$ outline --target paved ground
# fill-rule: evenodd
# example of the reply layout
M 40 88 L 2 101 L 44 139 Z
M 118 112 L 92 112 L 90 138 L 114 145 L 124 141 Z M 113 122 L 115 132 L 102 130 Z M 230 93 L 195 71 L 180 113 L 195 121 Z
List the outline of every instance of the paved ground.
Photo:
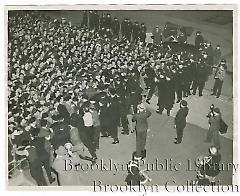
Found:
M 157 97 L 153 97 L 149 106 L 153 114 L 149 120 L 151 130 L 148 134 L 147 145 L 147 163 L 154 163 L 157 158 L 160 163 L 164 163 L 165 159 L 172 159 L 172 163 L 183 163 L 178 172 L 168 171 L 159 171 L 147 172 L 152 179 L 152 184 L 157 184 L 162 185 L 169 180 L 175 179 L 178 184 L 185 184 L 187 180 L 191 180 L 195 179 L 195 171 L 186 171 L 188 158 L 193 163 L 198 156 L 207 154 L 207 150 L 210 144 L 203 143 L 208 127 L 206 115 L 209 110 L 209 106 L 213 103 L 220 108 L 223 114 L 223 118 L 229 126 L 228 134 L 221 136 L 222 149 L 221 147 L 222 163 L 231 163 L 233 151 L 233 100 L 232 102 L 233 88 L 232 76 L 230 73 L 226 78 L 223 88 L 223 94 L 218 100 L 214 97 L 210 96 L 210 91 L 213 85 L 213 79 L 210 78 L 203 93 L 204 97 L 191 96 L 186 99 L 189 104 L 190 111 L 187 119 L 188 123 L 185 129 L 183 143 L 179 145 L 172 144 L 175 136 L 175 130 L 173 127 L 174 117 L 180 105 L 175 104 L 170 117 L 164 115 L 159 115 L 155 112 L 157 100 Z M 148 29 L 152 29 L 157 24 L 163 24 L 167 21 L 171 21 L 178 24 L 192 26 L 197 30 L 201 30 L 204 34 L 214 45 L 220 43 L 224 49 L 223 54 L 231 65 L 232 59 L 232 42 L 231 25 L 227 22 L 224 24 L 212 23 L 218 21 L 219 13 L 212 14 L 207 11 L 203 14 L 199 12 L 194 15 L 191 11 L 186 14 L 179 12 L 153 11 L 155 12 L 138 11 L 134 12 L 128 11 L 113 11 L 112 15 L 120 18 L 128 17 L 134 20 L 143 21 L 148 25 Z M 111 144 L 112 140 L 106 138 L 101 140 L 100 144 L 101 146 L 98 154 L 99 160 L 97 164 L 101 166 L 101 158 L 105 163 L 109 163 L 110 158 L 114 163 L 125 164 L 130 160 L 131 154 L 135 149 L 135 135 L 126 136 L 120 134 L 120 143 L 116 145 Z M 104 172 L 100 170 L 90 171 L 86 174 L 81 174 L 83 177 L 83 185 L 92 185 L 93 180 L 101 180 L 103 184 L 116 184 L 123 185 L 127 172 L 121 171 L 116 172 L 112 171 Z M 80 24 L 81 18 L 81 11 L 55 11 L 48 14 L 54 17 L 64 17 L 76 24 Z M 232 171 L 224 171 L 217 177 L 222 184 L 231 184 Z M 193 41 L 193 36 L 189 41 Z M 229 72 L 233 69 L 229 67 Z M 29 174 L 25 174 L 29 179 Z
M 147 172 L 152 179 L 152 184 L 164 185 L 168 181 L 175 180 L 179 184 L 186 184 L 186 180 L 195 180 L 196 171 L 189 171 L 188 168 L 195 169 L 194 162 L 199 155 L 206 155 L 210 144 L 204 143 L 205 135 L 206 137 L 207 130 L 193 124 L 188 123 L 185 129 L 183 141 L 181 144 L 177 145 L 173 143 L 173 139 L 176 135 L 174 127 L 173 129 L 174 118 L 166 116 L 165 114 L 159 115 L 153 110 L 150 111 L 154 114 L 150 117 L 149 122 L 151 130 L 148 134 L 146 149 L 147 149 L 147 155 L 146 164 L 142 167 L 145 168 L 149 165 L 149 169 L 151 170 L 153 163 L 154 167 L 152 171 Z M 83 162 L 83 169 L 88 173 L 84 173 L 80 170 L 79 174 L 82 180 L 82 185 L 93 185 L 94 180 L 99 180 L 104 184 L 108 184 L 115 185 L 113 184 L 124 185 L 124 180 L 127 174 L 126 169 L 126 164 L 131 159 L 131 155 L 135 148 L 135 134 L 130 135 L 128 136 L 119 134 L 120 143 L 116 145 L 111 144 L 112 140 L 109 138 L 102 138 L 100 142 L 100 149 L 97 154 L 99 158 L 97 164 L 99 167 L 98 171 L 95 166 L 93 171 L 87 168 L 87 162 Z M 232 163 L 232 140 L 221 136 L 220 140 L 223 146 L 221 150 L 223 164 Z M 232 169 L 229 171 L 223 171 L 217 178 L 221 184 L 231 184 Z M 182 165 L 178 167 L 178 171 L 171 171 L 170 165 L 174 165 L 179 163 Z M 110 160 L 115 164 L 119 164 L 119 171 L 115 171 L 112 163 L 110 167 Z M 157 172 L 155 165 L 157 159 L 159 164 L 163 164 L 163 170 L 159 165 L 159 169 Z M 105 163 L 109 171 L 103 171 L 102 166 L 101 165 Z M 26 173 L 27 178 L 30 178 L 28 173 Z M 168 166 L 166 166 L 166 159 L 168 162 Z M 122 164 L 124 168 L 121 170 Z

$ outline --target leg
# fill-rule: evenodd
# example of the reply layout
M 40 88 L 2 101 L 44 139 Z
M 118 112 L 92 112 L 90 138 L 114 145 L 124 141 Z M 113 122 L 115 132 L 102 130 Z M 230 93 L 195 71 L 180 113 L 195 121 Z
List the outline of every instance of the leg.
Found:
M 113 139 L 114 140 L 113 144 L 118 143 L 119 143 L 118 134 L 118 130 L 116 125 L 115 124 L 110 127 L 111 132 L 111 136 Z
M 198 85 L 198 81 L 196 80 L 195 80 L 194 79 L 192 87 L 193 91 L 192 94 L 195 95 L 197 90 Z
M 213 135 L 212 131 L 209 130 L 207 133 L 206 139 L 205 142 L 211 142 L 212 140 Z
M 161 101 L 159 100 L 158 104 L 158 108 L 157 113 L 162 114 L 163 110 L 164 110 L 164 106 L 162 102 L 162 99 Z
M 149 103 L 149 102 L 153 95 L 154 94 L 156 85 L 153 83 L 150 85 L 150 90 L 148 94 L 146 102 Z
M 30 173 L 33 178 L 37 183 L 38 186 L 47 186 L 46 179 L 45 181 L 44 175 L 43 173 L 41 164 L 39 162 L 35 161 L 36 162 L 32 163 L 29 164 L 30 168 Z
M 109 135 L 107 128 L 105 125 L 102 125 L 101 127 L 101 131 L 100 132 L 102 133 L 102 137 L 108 137 Z
M 220 97 L 223 83 L 224 82 L 218 79 L 217 93 L 217 98 Z
M 123 127 L 123 133 L 128 134 L 129 134 L 128 123 L 127 119 L 127 115 L 123 113 L 121 113 L 121 123 Z
M 93 138 L 94 141 L 94 147 L 97 149 L 99 149 L 99 145 L 100 131 L 101 127 L 99 126 L 95 127 L 94 128 L 94 137 L 93 135 L 94 139 Z
M 130 114 L 127 115 L 128 125 L 128 130 L 132 133 L 134 130 L 134 125 L 132 119 L 132 115 Z
M 42 163 L 46 171 L 48 178 L 50 184 L 54 182 L 55 179 L 52 177 L 50 165 L 49 160 L 49 158 L 44 159 L 46 160 L 42 160 Z
M 180 143 L 182 142 L 183 132 L 183 128 L 178 128 L 177 126 L 177 142 Z
M 213 142 L 214 146 L 218 149 L 220 149 L 220 140 L 218 131 L 214 131 L 213 134 Z
M 178 103 L 181 99 L 182 101 L 182 86 L 183 85 L 179 84 L 177 86 L 177 97 L 178 101 L 177 99 Z
M 213 91 L 212 95 L 216 95 L 217 91 L 217 79 L 215 79 L 213 90 Z
M 202 96 L 202 92 L 205 85 L 205 81 L 201 81 L 199 84 L 199 96 Z
M 144 134 L 143 136 L 142 132 L 137 132 L 136 130 L 136 153 L 137 157 L 141 157 L 143 148 L 142 147 L 144 144 Z

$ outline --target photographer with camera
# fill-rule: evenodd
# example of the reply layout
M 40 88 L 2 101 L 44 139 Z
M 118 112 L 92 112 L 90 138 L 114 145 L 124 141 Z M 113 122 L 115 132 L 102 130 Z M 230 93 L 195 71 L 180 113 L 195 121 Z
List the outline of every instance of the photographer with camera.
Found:
M 213 142 L 213 145 L 218 149 L 220 149 L 220 142 L 219 133 L 220 127 L 221 115 L 220 110 L 219 108 L 215 108 L 213 104 L 210 107 L 210 111 L 208 115 L 207 116 L 209 119 L 209 128 L 205 142 Z

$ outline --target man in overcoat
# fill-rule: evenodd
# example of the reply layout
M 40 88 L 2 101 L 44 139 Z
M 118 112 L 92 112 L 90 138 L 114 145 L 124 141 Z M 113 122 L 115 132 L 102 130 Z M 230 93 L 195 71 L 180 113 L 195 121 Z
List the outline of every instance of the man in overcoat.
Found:
M 151 116 L 151 112 L 147 109 L 143 103 L 142 103 L 138 105 L 137 113 L 133 115 L 133 121 L 136 121 L 136 156 L 138 157 L 142 157 L 143 153 L 145 149 L 147 134 L 148 127 L 148 123 L 147 119 Z
M 177 138 L 174 138 L 177 140 L 173 143 L 177 144 L 180 144 L 182 142 L 183 132 L 186 125 L 186 118 L 188 114 L 189 108 L 187 106 L 187 102 L 184 100 L 183 99 L 180 103 L 180 108 L 177 113 L 175 119 L 175 123 L 177 134 Z

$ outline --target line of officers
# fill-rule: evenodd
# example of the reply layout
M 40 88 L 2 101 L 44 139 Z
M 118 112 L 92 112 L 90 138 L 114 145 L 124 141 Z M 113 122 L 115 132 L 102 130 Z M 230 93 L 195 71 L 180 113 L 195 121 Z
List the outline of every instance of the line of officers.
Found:
M 118 73 L 117 69 L 113 69 L 110 76 L 108 73 L 105 78 L 114 78 L 114 84 L 109 88 L 114 88 L 117 95 L 119 95 L 121 102 L 121 109 L 124 109 L 126 104 L 126 111 L 128 111 L 129 106 L 132 105 L 133 107 L 133 111 L 136 112 L 137 106 L 142 100 L 144 94 L 145 99 L 148 104 L 154 93 L 158 90 L 158 108 L 157 112 L 161 114 L 165 110 L 167 111 L 167 115 L 169 115 L 177 97 L 177 103 L 179 103 L 183 98 L 193 94 L 195 95 L 198 91 L 199 96 L 202 96 L 202 92 L 209 75 L 209 69 L 204 59 L 196 61 L 193 55 L 190 56 L 184 60 L 179 60 L 174 54 L 170 58 L 157 61 L 148 62 L 140 72 L 138 69 L 128 70 L 124 75 L 124 72 Z M 125 126 L 124 131 L 126 130 L 127 126 Z M 123 121 L 122 124 L 126 124 Z M 146 62 L 141 62 L 144 64 Z
M 165 108 L 167 111 L 167 115 L 170 115 L 170 110 L 172 109 L 176 97 L 178 103 L 184 98 L 182 97 L 187 97 L 192 94 L 195 95 L 198 89 L 198 95 L 202 97 L 202 92 L 209 75 L 210 75 L 209 67 L 204 58 L 201 58 L 196 61 L 193 54 L 190 54 L 188 58 L 182 59 L 178 59 L 177 55 L 173 54 L 172 56 L 169 56 L 169 58 L 161 62 L 155 66 L 153 62 L 148 65 L 145 70 L 146 77 L 145 82 L 148 89 L 149 89 L 146 102 L 149 104 L 149 102 L 157 87 L 158 91 L 158 108 L 157 112 L 161 114 Z
M 133 23 L 129 18 L 125 18 L 120 24 L 120 22 L 117 17 L 112 18 L 110 13 L 102 13 L 100 17 L 97 10 L 93 10 L 95 11 L 88 11 L 84 10 L 83 13 L 82 25 L 83 27 L 87 27 L 91 29 L 98 30 L 101 36 L 106 37 L 110 39 L 114 37 L 115 38 L 119 38 L 120 32 L 122 36 L 122 37 L 129 41 L 130 42 L 137 42 L 139 39 L 141 42 L 145 42 L 147 29 L 144 23 L 140 24 L 137 20 Z

